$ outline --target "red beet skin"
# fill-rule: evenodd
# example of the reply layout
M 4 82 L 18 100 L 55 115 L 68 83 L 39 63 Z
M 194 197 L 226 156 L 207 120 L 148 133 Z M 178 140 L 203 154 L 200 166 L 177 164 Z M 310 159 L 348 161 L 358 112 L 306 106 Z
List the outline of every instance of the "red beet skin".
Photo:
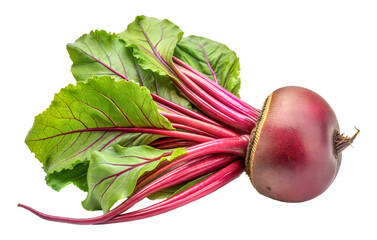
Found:
M 298 87 L 284 87 L 273 92 L 266 101 L 263 114 L 257 126 L 256 133 L 247 166 L 247 170 L 254 186 L 261 194 L 277 200 L 288 202 L 300 202 L 312 199 L 325 191 L 333 181 L 339 169 L 341 161 L 341 153 L 337 154 L 334 145 L 334 137 L 339 131 L 338 123 L 334 112 L 326 101 L 317 94 L 310 90 Z

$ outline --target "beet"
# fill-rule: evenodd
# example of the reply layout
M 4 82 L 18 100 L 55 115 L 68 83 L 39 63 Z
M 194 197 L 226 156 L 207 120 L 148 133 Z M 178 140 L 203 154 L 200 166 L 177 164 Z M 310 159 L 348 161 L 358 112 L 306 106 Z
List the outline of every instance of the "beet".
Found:
M 183 32 L 170 21 L 139 16 L 120 34 L 111 34 L 105 31 L 94 31 L 81 37 L 74 43 L 68 44 L 67 48 L 73 61 L 72 72 L 77 81 L 76 85 L 71 84 L 57 93 L 49 108 L 37 116 L 32 127 L 26 137 L 25 142 L 41 163 L 47 175 L 45 180 L 53 189 L 58 190 L 71 183 L 88 193 L 82 204 L 86 210 L 102 210 L 104 215 L 87 218 L 73 218 L 45 214 L 23 204 L 18 205 L 47 220 L 75 224 L 106 224 L 142 219 L 170 211 L 210 194 L 239 176 L 245 169 L 257 191 L 270 198 L 287 202 L 302 202 L 313 198 L 324 192 L 334 180 L 339 170 L 342 151 L 352 143 L 359 131 L 351 138 L 340 134 L 339 125 L 333 110 L 324 99 L 312 91 L 299 87 L 285 87 L 277 90 L 268 97 L 262 110 L 255 108 L 239 98 L 239 60 L 235 53 L 222 44 L 202 37 L 192 36 L 182 38 Z M 128 211 L 145 198 L 165 200 L 135 211 Z M 115 203 L 123 199 L 115 208 Z
M 300 202 L 312 199 L 325 191 L 335 179 L 341 164 L 341 151 L 352 142 L 356 136 L 349 138 L 340 135 L 338 122 L 334 112 L 328 103 L 320 96 L 314 92 L 304 88 L 291 86 L 278 89 L 271 94 L 266 100 L 256 126 L 252 133 L 246 163 L 246 170 L 255 189 L 261 194 L 274 199 L 287 202 Z

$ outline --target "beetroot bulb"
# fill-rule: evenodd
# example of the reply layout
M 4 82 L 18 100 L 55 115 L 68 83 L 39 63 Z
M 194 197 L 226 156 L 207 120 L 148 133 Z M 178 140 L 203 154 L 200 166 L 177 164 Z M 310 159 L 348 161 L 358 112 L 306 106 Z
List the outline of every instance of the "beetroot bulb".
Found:
M 45 214 L 23 204 L 18 205 L 47 220 L 75 224 L 106 224 L 137 220 L 168 212 L 210 194 L 246 172 L 256 190 L 267 197 L 286 202 L 300 202 L 312 199 L 324 192 L 334 180 L 341 164 L 342 151 L 352 144 L 359 131 L 352 137 L 347 137 L 340 133 L 339 125 L 334 112 L 326 101 L 316 93 L 305 88 L 289 86 L 275 90 L 266 100 L 261 111 L 237 97 L 240 86 L 239 71 L 239 60 L 235 53 L 223 44 L 201 37 L 194 36 L 182 37 L 183 32 L 170 21 L 138 16 L 121 34 L 111 34 L 103 30 L 85 34 L 75 42 L 67 45 L 73 64 L 71 70 L 77 81 L 76 85 L 70 84 L 57 93 L 49 108 L 37 116 L 25 140 L 29 148 L 43 165 L 47 184 L 58 191 L 68 184 L 74 184 L 88 195 L 81 205 L 87 210 L 103 210 L 103 215 L 90 218 L 74 218 Z M 133 206 L 145 198 L 164 200 L 141 209 L 130 211 Z
M 334 112 L 328 103 L 320 96 L 314 92 L 304 88 L 294 86 L 281 88 L 273 92 L 266 100 L 256 126 L 252 133 L 248 155 L 246 159 L 246 171 L 250 178 L 253 185 L 258 192 L 266 196 L 277 200 L 289 202 L 300 202 L 312 199 L 325 191 L 335 179 L 340 167 L 342 157 L 341 153 L 344 148 L 351 144 L 356 135 L 349 139 L 340 134 L 339 125 Z

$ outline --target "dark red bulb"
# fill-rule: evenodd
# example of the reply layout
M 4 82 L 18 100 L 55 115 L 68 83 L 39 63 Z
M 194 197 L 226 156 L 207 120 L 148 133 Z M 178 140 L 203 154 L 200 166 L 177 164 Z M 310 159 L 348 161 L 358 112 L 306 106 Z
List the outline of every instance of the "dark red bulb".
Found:
M 327 102 L 320 96 L 314 92 L 300 87 L 284 87 L 275 91 L 267 98 L 257 125 L 252 135 L 252 142 L 249 155 L 246 161 L 247 171 L 256 190 L 263 195 L 277 200 L 289 202 L 300 202 L 312 199 L 325 191 L 335 179 L 341 163 L 341 153 L 337 153 L 334 143 L 336 137 L 339 133 L 339 126 L 334 112 Z

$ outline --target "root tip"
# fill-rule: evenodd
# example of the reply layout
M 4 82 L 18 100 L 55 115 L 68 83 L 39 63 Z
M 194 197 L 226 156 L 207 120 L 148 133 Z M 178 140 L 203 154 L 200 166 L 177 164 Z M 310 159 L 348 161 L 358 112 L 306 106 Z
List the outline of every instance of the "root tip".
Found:
M 356 138 L 360 131 L 359 129 L 355 127 L 356 131 L 356 133 L 351 137 L 345 136 L 344 134 L 336 133 L 334 139 L 334 146 L 337 154 L 339 154 L 348 147 L 351 146 L 351 145 Z

